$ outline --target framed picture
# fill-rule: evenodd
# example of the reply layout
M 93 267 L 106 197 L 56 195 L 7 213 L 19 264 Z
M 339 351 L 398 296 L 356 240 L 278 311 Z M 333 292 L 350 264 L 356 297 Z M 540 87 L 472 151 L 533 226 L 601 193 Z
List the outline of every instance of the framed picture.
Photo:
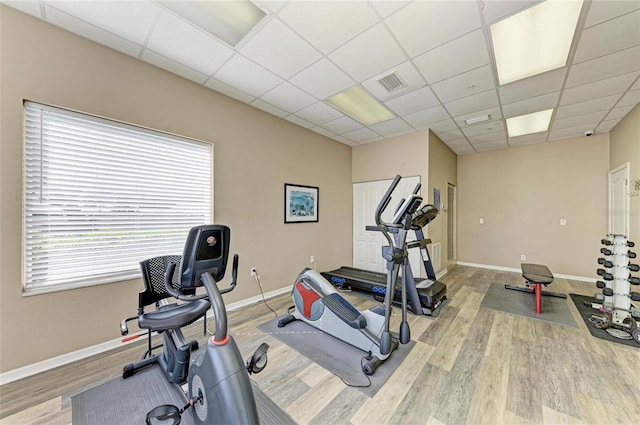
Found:
M 287 223 L 318 222 L 319 194 L 319 188 L 317 187 L 300 185 L 285 183 L 284 192 L 284 211 L 285 217 L 283 222 Z

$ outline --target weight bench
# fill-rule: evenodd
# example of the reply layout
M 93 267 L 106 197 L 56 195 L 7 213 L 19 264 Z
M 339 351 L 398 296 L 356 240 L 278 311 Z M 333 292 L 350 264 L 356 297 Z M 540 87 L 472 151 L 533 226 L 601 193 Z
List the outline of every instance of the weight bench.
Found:
M 534 293 L 536 298 L 535 307 L 535 314 L 541 314 L 541 299 L 542 295 L 560 298 L 567 298 L 567 295 L 559 293 L 542 290 L 542 285 L 547 286 L 553 282 L 554 277 L 551 271 L 545 265 L 521 263 L 522 275 L 525 279 L 526 283 L 526 288 L 518 287 L 509 285 L 505 285 L 506 289 L 521 291 L 521 292 Z

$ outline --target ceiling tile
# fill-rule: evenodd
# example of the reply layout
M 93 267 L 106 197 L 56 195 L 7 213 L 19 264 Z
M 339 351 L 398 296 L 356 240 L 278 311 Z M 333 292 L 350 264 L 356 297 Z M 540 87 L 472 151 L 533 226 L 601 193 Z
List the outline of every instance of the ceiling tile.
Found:
M 585 26 L 586 28 L 627 13 L 640 8 L 640 3 L 636 1 L 622 0 L 592 0 Z
M 560 119 L 575 116 L 601 111 L 609 111 L 620 98 L 620 94 L 600 98 L 559 107 L 556 113 L 555 119 Z
M 453 149 L 454 148 L 464 148 L 471 147 L 471 146 L 467 139 L 463 138 L 462 139 L 458 139 L 452 140 L 446 142 L 447 146 L 448 146 Z
M 377 23 L 378 18 L 367 2 L 306 1 L 300 2 L 289 2 L 286 7 L 279 12 L 278 16 L 290 27 L 322 52 L 326 54 L 332 51 L 366 29 Z
M 164 12 L 160 17 L 147 43 L 147 48 L 166 57 L 179 62 L 197 71 L 211 76 L 235 51 L 211 35 L 168 12 Z
M 582 126 L 583 129 L 582 132 L 595 128 L 598 123 L 604 118 L 608 111 L 601 111 L 588 114 L 560 119 L 556 119 L 552 124 L 552 130 L 556 130 L 569 128 Z
M 458 126 L 453 120 L 449 119 L 443 120 L 431 123 L 429 128 L 436 133 L 448 131 L 453 130 L 458 130 Z M 460 132 L 460 138 L 465 137 Z
M 305 128 L 310 128 L 315 126 L 315 124 L 305 120 L 295 115 L 292 114 L 287 116 L 286 115 L 285 119 L 298 125 Z
M 533 5 L 539 1 L 505 0 L 483 0 L 481 4 L 484 17 L 487 24 L 491 24 L 495 21 L 505 18 Z
M 411 127 L 400 118 L 395 118 L 377 124 L 371 125 L 370 128 L 377 133 L 383 136 L 387 137 L 391 137 L 407 133 L 413 131 Z
M 546 141 L 548 131 L 524 135 L 523 136 L 511 137 L 507 140 L 510 146 L 519 146 L 542 142 Z
M 429 83 L 431 84 L 462 73 L 489 63 L 489 57 L 487 51 L 486 44 L 482 30 L 479 29 L 414 58 L 415 65 Z
M 323 127 L 337 134 L 341 134 L 355 130 L 363 127 L 361 124 L 349 117 L 344 116 L 339 118 L 323 124 Z
M 621 121 L 618 119 L 606 119 L 608 120 L 603 120 L 598 126 L 596 129 L 596 132 L 599 133 L 605 132 L 609 132 Z
M 572 65 L 566 84 L 567 88 L 576 86 L 615 76 L 624 74 L 638 70 L 640 70 L 640 46 L 636 46 L 625 50 L 580 63 Z
M 508 147 L 506 138 L 501 140 L 497 140 L 484 143 L 472 144 L 474 148 L 477 152 L 482 152 L 494 150 L 503 149 Z
M 461 131 L 456 129 L 451 129 L 453 130 L 443 131 L 434 131 L 440 139 L 444 142 L 451 140 L 459 139 L 464 137 L 464 135 Z
M 358 81 L 363 81 L 380 73 L 407 60 L 404 54 L 392 36 L 382 24 L 378 24 L 355 38 L 333 52 L 328 56 L 331 60 L 353 78 Z M 364 55 L 363 52 L 369 52 Z
M 503 105 L 503 110 L 506 118 L 523 115 L 535 112 L 554 108 L 557 106 L 560 93 L 558 90 L 558 92 L 550 93 L 520 101 Z
M 187 67 L 182 64 L 167 58 L 163 56 L 148 50 L 145 50 L 141 56 L 142 60 L 165 70 L 197 83 L 202 84 L 207 80 L 207 75 L 204 74 Z
M 576 103 L 587 100 L 599 98 L 607 95 L 614 94 L 623 93 L 640 73 L 638 72 L 634 72 L 625 74 L 574 87 L 565 89 L 560 102 L 561 105 Z
M 384 102 L 386 106 L 398 115 L 404 115 L 414 111 L 428 108 L 439 104 L 439 102 L 428 87 L 424 87 L 420 89 L 388 101 Z
M 296 115 L 306 120 L 314 123 L 320 125 L 328 122 L 334 120 L 343 116 L 343 114 L 332 107 L 323 102 L 319 102 L 300 110 L 296 112 Z
M 43 16 L 41 8 L 41 1 L 31 0 L 23 0 L 11 1 L 4 0 L 2 3 L 13 8 L 22 12 L 33 16 L 40 19 L 43 19 Z
M 440 100 L 444 103 L 486 91 L 495 87 L 493 74 L 489 65 L 481 67 L 431 85 L 433 90 Z
M 388 0 L 378 0 L 369 3 L 383 18 L 388 16 L 396 11 L 402 7 L 408 5 L 412 1 Z
M 470 154 L 476 153 L 475 149 L 470 145 L 467 147 L 460 147 L 453 149 L 452 147 L 452 149 L 457 155 L 461 155 Z
M 290 82 L 319 99 L 325 99 L 356 84 L 349 76 L 328 60 L 323 58 L 291 78 Z
M 632 105 L 634 106 L 640 103 L 640 89 L 636 89 L 638 90 L 632 90 L 627 92 L 620 100 L 616 105 L 616 107 L 618 107 Z
M 288 82 L 284 82 L 259 98 L 279 108 L 292 113 L 311 105 L 316 102 L 316 99 L 302 91 L 298 88 Z
M 501 100 L 504 104 L 511 103 L 548 93 L 555 92 L 561 90 L 565 78 L 566 68 L 559 69 L 534 76 L 511 83 L 499 87 L 499 91 Z
M 500 130 L 500 131 L 470 136 L 467 137 L 471 144 L 475 146 L 477 144 L 487 143 L 491 142 L 502 141 L 506 144 L 506 138 L 507 138 L 506 134 L 504 130 Z
M 408 114 L 403 117 L 405 121 L 415 128 L 419 130 L 425 129 L 429 127 L 429 124 L 435 122 L 447 119 L 449 116 L 446 110 L 442 106 L 438 105 L 430 108 L 421 110 L 413 113 Z
M 445 2 L 425 1 L 416 1 L 401 9 L 385 19 L 387 24 L 407 53 L 412 57 L 443 44 L 480 27 L 481 23 L 477 2 L 469 1 L 449 1 Z
M 127 40 L 110 32 L 88 23 L 49 6 L 45 5 L 45 12 L 47 17 L 47 21 L 54 25 L 61 27 L 78 35 L 96 42 L 131 56 L 138 57 L 142 49 L 142 46 Z
M 553 129 L 551 132 L 550 130 L 548 139 L 549 141 L 562 139 L 569 138 L 579 137 L 584 136 L 585 128 L 584 126 L 577 126 L 573 127 L 558 129 Z
M 288 2 L 287 0 L 257 0 L 253 2 L 258 5 L 265 11 L 275 13 L 282 9 Z
M 299 36 L 277 19 L 273 19 L 256 33 L 240 50 L 242 54 L 283 78 L 288 79 L 320 58 L 320 54 Z
M 343 134 L 342 136 L 350 140 L 358 143 L 371 142 L 382 140 L 382 138 L 380 135 L 366 127 L 362 127 L 364 128 L 359 129 Z
M 640 89 L 640 79 L 637 79 L 633 85 L 631 86 L 630 90 L 633 90 Z M 637 74 L 638 73 L 634 74 L 637 75 Z
M 249 103 L 255 99 L 255 97 L 241 91 L 234 87 L 232 87 L 217 80 L 213 79 L 210 79 L 204 84 L 209 88 L 230 97 L 245 103 Z
M 322 127 L 318 126 L 314 127 L 312 127 L 311 130 L 318 133 L 331 138 L 335 138 L 337 139 L 336 135 L 332 132 Z
M 489 90 L 482 93 L 456 100 L 445 104 L 445 107 L 453 117 L 471 114 L 477 111 L 498 106 L 498 99 L 495 90 Z
M 126 2 L 104 1 L 58 1 L 54 2 L 48 1 L 46 5 L 60 10 L 85 22 L 96 26 L 137 44 L 143 45 L 158 15 L 164 9 L 153 2 Z
M 606 116 L 605 119 L 609 120 L 612 119 L 621 119 L 625 117 L 636 105 L 629 105 L 625 106 L 613 108 Z
M 258 97 L 272 89 L 284 80 L 239 54 L 235 54 L 232 58 L 225 63 L 214 75 L 214 78 L 254 96 Z
M 614 52 L 626 49 L 640 44 L 640 10 L 638 10 L 594 26 L 583 31 L 581 36 L 579 45 L 575 55 L 573 63 L 578 63 Z
M 290 114 L 286 111 L 285 111 L 270 104 L 260 99 L 256 99 L 250 103 L 253 106 L 271 114 L 282 118 Z

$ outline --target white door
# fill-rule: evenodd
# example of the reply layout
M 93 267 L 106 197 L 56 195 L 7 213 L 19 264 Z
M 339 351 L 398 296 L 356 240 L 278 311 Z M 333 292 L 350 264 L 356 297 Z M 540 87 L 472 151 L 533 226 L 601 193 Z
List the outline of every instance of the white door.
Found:
M 363 269 L 380 272 L 386 272 L 386 264 L 382 256 L 382 246 L 388 243 L 380 231 L 366 231 L 365 226 L 370 225 L 375 226 L 375 210 L 380 200 L 393 180 L 382 180 L 369 182 L 353 184 L 353 267 Z M 391 221 L 393 214 L 401 199 L 412 193 L 415 187 L 420 181 L 419 175 L 414 177 L 404 177 L 394 192 L 391 202 L 383 214 L 383 220 Z M 412 248 L 409 252 L 409 258 L 414 276 L 418 277 L 423 275 L 419 250 Z M 413 232 L 409 232 L 408 240 L 416 239 Z
M 629 172 L 629 162 L 609 172 L 609 226 L 608 230 L 610 234 L 629 235 L 629 192 L 628 188 Z

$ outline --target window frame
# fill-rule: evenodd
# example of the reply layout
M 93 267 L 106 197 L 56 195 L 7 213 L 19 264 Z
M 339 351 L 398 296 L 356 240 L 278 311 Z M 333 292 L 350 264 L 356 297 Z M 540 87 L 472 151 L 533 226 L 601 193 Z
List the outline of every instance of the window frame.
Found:
M 200 165 L 209 170 L 209 175 L 202 179 L 207 184 L 201 188 L 203 193 L 209 193 L 198 200 L 208 201 L 209 205 L 202 208 L 203 219 L 188 225 L 185 229 L 172 229 L 176 232 L 184 230 L 185 238 L 190 226 L 213 221 L 214 207 L 214 144 L 209 142 L 125 122 L 92 114 L 24 99 L 22 111 L 22 165 L 21 188 L 22 203 L 21 220 L 21 287 L 23 296 L 28 296 L 89 287 L 140 278 L 139 262 L 155 254 L 150 254 L 142 258 L 135 258 L 135 264 L 123 271 L 112 271 L 105 274 L 86 275 L 80 280 L 76 279 L 70 282 L 49 284 L 45 282 L 36 284 L 29 282 L 29 275 L 27 271 L 29 260 L 27 250 L 29 245 L 28 240 L 29 229 L 28 225 L 30 210 L 27 178 L 28 178 L 27 154 L 28 148 L 27 121 L 27 107 L 41 109 L 46 112 L 52 112 L 102 125 L 113 126 L 124 131 L 133 131 L 153 138 L 168 139 L 176 143 L 197 145 L 199 150 L 206 150 L 210 159 L 210 164 L 205 161 Z M 181 254 L 181 245 L 180 252 L 165 252 L 165 254 Z M 84 215 L 87 220 L 91 220 L 91 215 Z M 52 211 L 49 206 L 46 211 Z M 69 219 L 66 215 L 63 220 Z M 140 222 L 145 222 L 141 217 Z M 138 236 L 137 241 L 142 240 Z M 51 252 L 47 252 L 48 258 Z

